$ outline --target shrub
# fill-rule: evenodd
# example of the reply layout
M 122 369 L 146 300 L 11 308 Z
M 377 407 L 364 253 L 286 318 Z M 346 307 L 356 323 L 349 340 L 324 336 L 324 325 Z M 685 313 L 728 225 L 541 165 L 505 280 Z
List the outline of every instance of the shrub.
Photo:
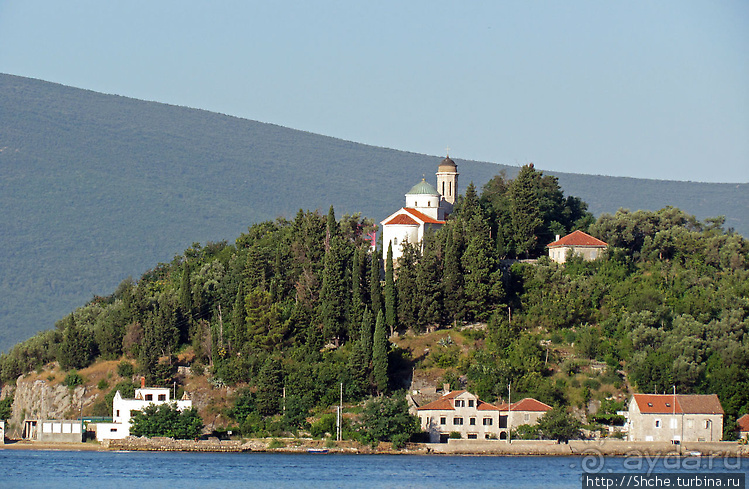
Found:
M 71 370 L 66 376 L 63 382 L 66 386 L 72 389 L 73 388 L 84 383 L 84 379 L 79 375 L 77 371 Z
M 141 411 L 136 411 L 132 419 L 131 434 L 135 436 L 158 437 L 168 437 L 178 439 L 194 439 L 200 437 L 203 427 L 203 422 L 196 409 L 190 408 L 180 412 L 177 408 L 176 403 L 166 404 L 152 405 L 147 406 Z
M 108 388 L 109 386 L 109 384 L 107 380 L 105 379 L 101 379 L 97 384 L 97 388 L 100 390 L 104 390 Z
M 454 432 L 450 432 L 449 437 L 451 439 L 461 439 L 462 437 L 461 433 L 460 432 L 452 431 Z
M 124 378 L 129 379 L 134 375 L 134 366 L 130 362 L 123 360 L 118 364 L 117 369 L 118 375 Z

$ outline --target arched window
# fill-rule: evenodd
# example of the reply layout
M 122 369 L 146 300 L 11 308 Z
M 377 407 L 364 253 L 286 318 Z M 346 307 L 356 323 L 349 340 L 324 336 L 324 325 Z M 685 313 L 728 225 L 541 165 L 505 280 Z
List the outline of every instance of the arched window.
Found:
M 396 238 L 393 239 L 393 244 L 396 245 L 398 244 L 398 239 Z

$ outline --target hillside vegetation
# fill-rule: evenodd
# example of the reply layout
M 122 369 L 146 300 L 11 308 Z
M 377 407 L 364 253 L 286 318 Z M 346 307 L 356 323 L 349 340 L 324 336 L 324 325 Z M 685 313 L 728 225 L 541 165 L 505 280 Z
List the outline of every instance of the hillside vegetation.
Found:
M 251 224 L 282 217 L 292 219 L 298 209 L 326 209 L 332 204 L 341 213 L 361 212 L 379 222 L 401 204 L 404 194 L 423 175 L 433 175 L 439 158 L 374 147 L 204 111 L 102 94 L 0 73 L 0 243 L 4 252 L 0 256 L 0 352 L 54 324 L 56 319 L 97 295 L 105 295 L 127 276 L 139 276 L 156 262 L 169 261 L 192 243 L 231 239 Z M 686 183 L 566 174 L 556 174 L 569 192 L 584 198 L 594 216 L 624 208 L 657 210 L 670 204 L 700 218 L 726 215 L 726 226 L 749 236 L 749 192 L 746 185 Z M 463 189 L 471 180 L 480 188 L 503 168 L 513 178 L 520 168 L 457 159 Z
M 720 219 L 702 222 L 676 208 L 592 216 L 581 199 L 563 194 L 556 179 L 525 165 L 514 180 L 498 174 L 480 192 L 470 185 L 447 224 L 425 238 L 423 249 L 405 243 L 397 269 L 370 249 L 366 238 L 373 222 L 360 216 L 299 210 L 295 217 L 255 224 L 233 242 L 197 244 L 145 273 L 138 281 L 124 280 L 110 296 L 97 297 L 56 323 L 56 328 L 39 334 L 0 356 L 0 379 L 9 384 L 22 374 L 56 361 L 65 370 L 85 368 L 97 359 L 132 359 L 150 384 L 172 385 L 178 363 L 189 364 L 194 372 L 208 374 L 214 384 L 237 386 L 237 394 L 225 413 L 243 434 L 264 434 L 316 429 L 308 421 L 337 402 L 342 382 L 344 402 L 354 405 L 375 394 L 389 394 L 409 385 L 412 372 L 466 387 L 491 403 L 501 399 L 510 383 L 515 397 L 531 396 L 554 406 L 579 406 L 585 412 L 591 399 L 602 401 L 629 391 L 669 391 L 674 384 L 680 393 L 717 393 L 728 416 L 727 434 L 735 418 L 749 410 L 749 243 L 739 235 L 722 229 Z M 611 245 L 605 257 L 591 263 L 572 257 L 564 267 L 549 261 L 543 251 L 554 235 L 577 229 L 586 230 Z M 519 261 L 515 258 L 539 258 L 536 262 Z

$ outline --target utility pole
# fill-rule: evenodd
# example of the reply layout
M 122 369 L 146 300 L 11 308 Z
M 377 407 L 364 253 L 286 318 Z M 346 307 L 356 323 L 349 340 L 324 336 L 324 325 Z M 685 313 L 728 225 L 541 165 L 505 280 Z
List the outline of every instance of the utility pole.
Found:
M 507 427 L 508 433 L 507 440 L 508 438 L 508 443 L 511 444 L 511 384 L 508 384 L 508 410 Z
M 339 405 L 337 411 L 338 411 L 337 422 L 337 441 L 342 441 L 342 405 L 343 387 L 343 383 L 340 383 L 340 394 Z

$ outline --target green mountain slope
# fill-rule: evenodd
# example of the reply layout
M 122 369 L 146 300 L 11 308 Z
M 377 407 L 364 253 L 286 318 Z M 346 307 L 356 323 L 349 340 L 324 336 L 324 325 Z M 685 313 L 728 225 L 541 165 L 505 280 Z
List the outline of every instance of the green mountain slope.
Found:
M 195 241 L 220 240 L 236 236 L 251 223 L 280 216 L 293 217 L 297 210 L 335 207 L 338 214 L 360 212 L 378 221 L 403 204 L 403 195 L 422 174 L 433 175 L 440 158 L 368 146 L 271 125 L 198 110 L 112 96 L 10 75 L 0 75 L 0 245 L 0 351 L 40 330 L 50 328 L 58 318 L 97 294 L 108 294 L 125 276 L 138 276 L 155 263 L 169 260 Z M 583 197 L 595 214 L 615 211 L 618 207 L 654 209 L 673 204 L 700 218 L 726 214 L 727 225 L 748 236 L 749 185 L 670 182 L 564 174 L 557 174 L 566 193 Z M 480 186 L 502 169 L 514 176 L 518 169 L 489 163 L 458 160 L 462 188 L 471 180 Z

